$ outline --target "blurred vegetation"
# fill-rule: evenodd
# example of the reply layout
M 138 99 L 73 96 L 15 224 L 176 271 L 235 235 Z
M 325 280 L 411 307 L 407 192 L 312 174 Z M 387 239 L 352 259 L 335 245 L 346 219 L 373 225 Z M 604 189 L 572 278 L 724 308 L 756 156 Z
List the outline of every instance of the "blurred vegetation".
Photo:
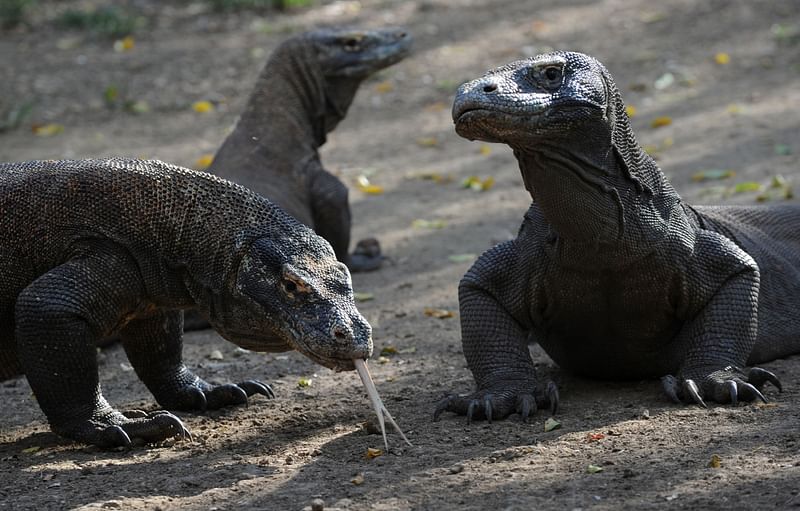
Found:
M 24 21 L 26 10 L 34 5 L 36 0 L 0 0 L 0 27 L 5 28 L 12 28 L 20 24 Z
M 131 12 L 115 6 L 106 6 L 95 9 L 70 9 L 61 14 L 57 20 L 57 24 L 65 28 L 89 31 L 102 36 L 113 37 L 120 37 L 129 35 L 146 23 L 146 19 Z
M 313 0 L 205 0 L 214 10 L 225 12 L 252 9 L 272 9 L 283 10 L 293 8 L 304 7 L 313 4 Z

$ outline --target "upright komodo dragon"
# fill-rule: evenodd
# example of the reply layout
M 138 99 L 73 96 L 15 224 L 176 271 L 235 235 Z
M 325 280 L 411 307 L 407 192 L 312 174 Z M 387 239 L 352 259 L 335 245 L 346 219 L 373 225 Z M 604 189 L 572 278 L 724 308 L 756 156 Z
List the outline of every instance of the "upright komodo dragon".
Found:
M 352 271 L 364 271 L 378 268 L 383 260 L 376 239 L 360 241 L 352 255 L 348 255 L 351 223 L 347 186 L 323 168 L 317 149 L 326 142 L 326 136 L 344 117 L 362 81 L 372 74 L 401 60 L 409 53 L 412 38 L 400 27 L 375 30 L 346 30 L 320 29 L 289 38 L 274 51 L 261 73 L 234 130 L 227 138 L 215 156 L 209 172 L 244 185 L 271 200 L 330 242 L 339 260 L 346 263 Z
M 537 341 L 559 366 L 586 376 L 614 379 L 662 377 L 663 389 L 675 402 L 726 403 L 764 399 L 758 388 L 768 381 L 781 388 L 777 377 L 764 369 L 741 367 L 800 352 L 800 209 L 797 205 L 692 207 L 684 203 L 652 159 L 638 146 L 614 81 L 602 64 L 585 54 L 556 52 L 508 64 L 460 87 L 452 110 L 457 133 L 465 138 L 504 143 L 513 148 L 527 189 L 534 199 L 516 239 L 494 247 L 479 258 L 460 283 L 459 295 L 464 353 L 478 389 L 467 397 L 451 396 L 438 404 L 434 417 L 447 410 L 475 418 L 501 418 L 518 411 L 525 419 L 539 407 L 557 408 L 558 394 L 553 384 L 539 386 L 526 343 Z
M 0 164 L 0 380 L 24 372 L 53 431 L 67 438 L 104 447 L 127 446 L 135 439 L 153 442 L 186 432 L 178 418 L 166 412 L 124 414 L 111 407 L 101 394 L 94 342 L 101 336 L 118 333 L 131 365 L 162 407 L 177 410 L 203 410 L 244 403 L 254 393 L 272 396 L 270 388 L 257 381 L 211 386 L 182 364 L 182 309 L 197 309 L 224 338 L 242 347 L 258 351 L 297 350 L 318 363 L 335 370 L 353 370 L 353 360 L 368 358 L 372 350 L 371 328 L 354 306 L 350 275 L 326 241 L 257 194 L 218 177 L 153 161 L 111 159 Z

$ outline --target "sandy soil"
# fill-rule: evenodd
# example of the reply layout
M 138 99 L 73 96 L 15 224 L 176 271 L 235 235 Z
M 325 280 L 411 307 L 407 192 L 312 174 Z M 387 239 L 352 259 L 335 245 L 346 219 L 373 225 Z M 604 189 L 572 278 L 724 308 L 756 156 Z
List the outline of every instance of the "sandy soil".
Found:
M 321 24 L 406 25 L 417 37 L 414 56 L 365 83 L 348 117 L 331 136 L 323 152 L 324 163 L 350 184 L 362 173 L 386 189 L 383 195 L 366 195 L 353 188 L 354 238 L 378 235 L 393 263 L 376 273 L 353 276 L 356 291 L 375 296 L 359 306 L 374 328 L 376 358 L 371 364 L 379 391 L 415 446 L 409 447 L 391 434 L 391 453 L 367 460 L 366 448 L 381 448 L 382 440 L 362 426 L 373 414 L 355 373 L 335 374 L 294 353 L 266 356 L 242 351 L 210 332 L 188 334 L 185 351 L 188 364 L 213 383 L 258 378 L 274 385 L 277 400 L 252 399 L 250 406 L 195 416 L 181 413 L 195 440 L 110 453 L 66 442 L 50 432 L 24 378 L 0 383 L 0 509 L 302 509 L 320 497 L 328 509 L 713 509 L 792 508 L 800 505 L 800 357 L 764 364 L 782 379 L 786 391 L 767 390 L 770 404 L 703 409 L 670 404 L 655 381 L 615 383 L 581 379 L 559 371 L 538 348 L 531 349 L 543 376 L 555 377 L 561 391 L 560 429 L 544 433 L 545 412 L 526 425 L 516 417 L 488 425 L 447 414 L 439 423 L 431 420 L 434 403 L 448 391 L 468 392 L 473 385 L 460 348 L 456 287 L 472 258 L 449 256 L 479 253 L 514 234 L 529 203 L 510 149 L 463 141 L 453 133 L 449 109 L 456 86 L 492 67 L 552 48 L 581 50 L 599 57 L 614 74 L 628 104 L 637 108 L 633 123 L 641 142 L 650 146 L 680 193 L 690 202 L 754 203 L 760 192 L 731 193 L 735 184 L 752 181 L 768 185 L 779 175 L 796 182 L 800 166 L 800 7 L 795 0 L 690 1 L 486 0 L 336 1 L 289 13 L 212 14 L 201 1 L 129 1 L 147 20 L 129 51 L 114 52 L 112 39 L 57 27 L 53 21 L 69 2 L 40 1 L 29 27 L 0 33 L 0 115 L 28 100 L 36 107 L 19 128 L 0 134 L 0 160 L 123 155 L 158 158 L 194 168 L 201 155 L 214 152 L 232 125 L 267 54 L 286 34 Z M 102 382 L 107 398 L 120 408 L 156 409 L 154 401 L 132 372 L 119 346 L 100 353 Z M 719 182 L 693 182 L 693 174 L 708 169 L 731 169 L 737 176 Z M 492 189 L 479 193 L 460 186 L 466 177 L 495 178 Z M 457 312 L 455 317 L 437 320 L 422 313 L 427 306 Z M 48 137 L 34 134 L 31 127 L 61 124 L 64 132 Z M 217 108 L 203 115 L 191 110 L 193 101 L 211 100 Z M 415 219 L 442 221 L 439 229 L 411 227 Z M 117 88 L 115 107 L 106 106 L 104 90 Z M 668 115 L 671 125 L 653 129 L 651 122 Z M 123 102 L 139 102 L 139 114 L 126 111 Z M 769 201 L 780 201 L 781 190 L 770 189 Z M 378 353 L 391 346 L 398 351 L 378 360 Z M 716 63 L 718 52 L 730 56 L 727 64 Z M 439 183 L 421 178 L 428 173 L 443 177 Z M 708 466 L 716 454 L 720 467 Z

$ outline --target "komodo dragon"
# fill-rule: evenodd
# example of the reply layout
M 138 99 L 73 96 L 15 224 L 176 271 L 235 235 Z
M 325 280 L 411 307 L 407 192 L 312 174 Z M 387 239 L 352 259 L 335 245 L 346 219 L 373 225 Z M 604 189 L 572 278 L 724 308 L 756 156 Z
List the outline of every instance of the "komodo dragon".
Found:
M 261 73 L 234 130 L 219 149 L 208 170 L 216 175 L 244 185 L 271 200 L 330 242 L 339 260 L 346 263 L 352 271 L 365 271 L 379 268 L 383 258 L 376 240 L 370 239 L 359 243 L 352 255 L 348 255 L 351 223 L 347 186 L 323 168 L 317 149 L 326 142 L 326 136 L 344 117 L 362 81 L 372 74 L 401 60 L 409 53 L 412 38 L 400 27 L 364 31 L 323 29 L 309 32 L 287 39 L 273 53 Z
M 696 206 L 685 205 L 653 160 L 638 146 L 613 79 L 603 65 L 591 57 L 576 53 L 555 52 L 508 64 L 460 87 L 452 110 L 457 132 L 461 137 L 508 144 L 514 150 L 526 187 L 534 199 L 516 239 L 494 247 L 481 256 L 460 282 L 459 293 L 463 349 L 478 390 L 467 397 L 451 396 L 438 403 L 435 418 L 446 410 L 476 418 L 502 418 L 518 411 L 524 420 L 539 407 L 557 408 L 558 394 L 554 384 L 539 386 L 526 341 L 536 341 L 559 366 L 585 376 L 610 379 L 661 378 L 666 394 L 676 402 L 731 403 L 765 398 L 758 389 L 767 381 L 781 389 L 777 376 L 763 369 L 742 367 L 800 352 L 800 206 Z
M 244 348 L 257 351 L 284 351 L 294 349 L 333 370 L 353 370 L 353 359 L 370 357 L 372 349 L 371 328 L 355 308 L 349 272 L 322 238 L 259 195 L 221 178 L 155 161 L 113 159 L 0 164 L 0 380 L 24 372 L 54 432 L 74 440 L 104 447 L 126 446 L 136 439 L 153 443 L 186 431 L 178 418 L 166 412 L 124 414 L 112 408 L 101 394 L 94 341 L 103 335 L 118 334 L 132 367 L 163 408 L 178 410 L 203 410 L 244 403 L 255 393 L 272 396 L 270 388 L 257 381 L 210 386 L 182 364 L 182 309 L 197 309 L 223 337 Z

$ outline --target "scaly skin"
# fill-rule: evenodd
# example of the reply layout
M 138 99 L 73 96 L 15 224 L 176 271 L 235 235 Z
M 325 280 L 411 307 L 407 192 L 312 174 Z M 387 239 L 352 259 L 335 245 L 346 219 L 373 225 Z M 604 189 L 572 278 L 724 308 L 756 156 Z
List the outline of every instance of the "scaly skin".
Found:
M 339 260 L 346 263 L 352 271 L 377 270 L 383 259 L 375 239 L 361 241 L 353 255 L 348 254 L 351 222 L 347 187 L 335 176 L 326 171 L 321 164 L 318 149 L 326 142 L 326 136 L 344 117 L 362 81 L 370 75 L 403 59 L 410 52 L 411 38 L 403 28 L 388 28 L 375 30 L 316 30 L 287 39 L 272 54 L 256 83 L 252 94 L 234 130 L 225 141 L 215 156 L 209 172 L 239 183 L 268 198 L 330 242 Z
M 255 380 L 213 387 L 191 372 L 181 361 L 182 310 L 196 310 L 226 339 L 244 348 L 259 351 L 297 350 L 317 362 L 335 370 L 353 370 L 353 358 L 368 358 L 372 352 L 371 328 L 355 307 L 349 273 L 326 241 L 257 194 L 218 177 L 153 161 L 112 159 L 77 161 L 40 161 L 0 164 L 0 377 L 24 373 L 53 431 L 67 438 L 104 447 L 128 446 L 136 439 L 153 442 L 188 433 L 176 417 L 168 413 L 118 412 L 102 398 L 94 343 L 103 336 L 119 335 L 131 365 L 162 407 L 178 410 L 203 410 L 244 403 L 255 393 L 273 397 L 269 387 Z
M 777 377 L 761 368 L 740 368 L 800 351 L 800 208 L 796 205 L 745 207 L 694 207 L 684 204 L 653 160 L 638 146 L 613 79 L 599 61 L 578 53 L 556 52 L 509 64 L 461 86 L 452 109 L 457 133 L 463 137 L 507 144 L 515 151 L 526 187 L 534 199 L 516 239 L 497 246 L 482 255 L 461 281 L 459 289 L 464 353 L 477 384 L 477 392 L 467 396 L 452 396 L 439 403 L 434 417 L 447 410 L 476 418 L 502 418 L 517 411 L 525 418 L 539 407 L 556 408 L 559 396 L 552 382 L 542 387 L 537 380 L 526 343 L 536 340 L 557 364 L 578 374 L 607 379 L 634 379 L 661 377 L 666 394 L 677 402 L 726 403 L 764 399 L 759 389 L 767 380 L 780 388 Z

